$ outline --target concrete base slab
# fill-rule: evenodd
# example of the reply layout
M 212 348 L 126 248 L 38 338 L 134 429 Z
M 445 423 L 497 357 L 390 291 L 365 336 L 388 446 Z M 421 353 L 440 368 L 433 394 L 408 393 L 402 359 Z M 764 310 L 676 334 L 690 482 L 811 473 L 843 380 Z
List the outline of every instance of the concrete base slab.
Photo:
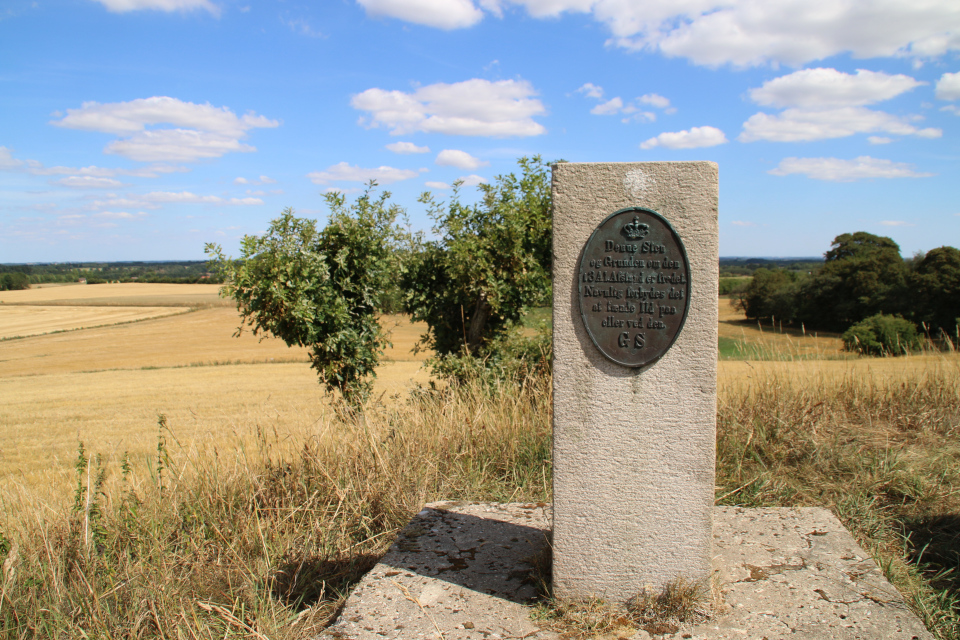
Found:
M 344 640 L 417 639 L 506 639 L 554 640 L 561 636 L 539 628 L 529 615 L 537 596 L 531 562 L 545 553 L 551 521 L 550 508 L 544 504 L 429 503 L 406 527 L 380 563 L 364 577 L 349 598 L 338 621 L 320 637 Z M 933 638 L 869 557 L 829 510 L 814 508 L 746 509 L 717 506 L 714 515 L 714 565 L 719 573 L 725 603 L 723 611 L 704 624 L 674 630 L 663 638 L 691 640 L 749 639 L 928 640 Z M 646 631 L 639 631 L 635 638 L 649 637 Z

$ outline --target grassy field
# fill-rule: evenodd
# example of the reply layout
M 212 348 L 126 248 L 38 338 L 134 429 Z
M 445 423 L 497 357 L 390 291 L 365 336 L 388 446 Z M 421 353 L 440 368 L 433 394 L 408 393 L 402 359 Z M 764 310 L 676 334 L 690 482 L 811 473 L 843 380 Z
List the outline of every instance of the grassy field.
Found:
M 550 380 L 539 379 L 492 390 L 474 386 L 410 397 L 409 389 L 428 380 L 421 358 L 410 351 L 424 327 L 390 316 L 394 345 L 378 373 L 376 401 L 361 422 L 331 410 L 303 350 L 244 334 L 236 339 L 237 313 L 217 299 L 211 285 L 133 285 L 55 287 L 1 294 L 0 331 L 22 308 L 83 307 L 101 314 L 113 309 L 189 306 L 186 314 L 0 341 L 0 557 L 8 556 L 0 576 L 0 638 L 142 637 L 147 638 L 311 638 L 335 611 L 349 583 L 365 570 L 424 501 L 439 499 L 550 501 Z M 835 510 L 940 638 L 960 639 L 957 609 L 960 555 L 960 355 L 934 353 L 887 359 L 853 358 L 841 351 L 838 337 L 750 324 L 720 299 L 717 501 L 745 505 L 823 505 Z M 550 317 L 540 311 L 532 325 Z M 78 442 L 86 451 L 78 462 Z

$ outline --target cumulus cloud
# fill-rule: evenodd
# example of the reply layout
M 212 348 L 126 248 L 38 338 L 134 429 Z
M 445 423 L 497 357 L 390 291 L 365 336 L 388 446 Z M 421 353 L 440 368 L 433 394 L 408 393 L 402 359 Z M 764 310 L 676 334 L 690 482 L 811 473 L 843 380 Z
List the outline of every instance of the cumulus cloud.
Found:
M 89 210 L 142 209 L 159 209 L 166 204 L 202 204 L 224 206 L 247 206 L 264 204 L 263 200 L 254 197 L 238 198 L 227 198 L 211 195 L 201 195 L 186 191 L 180 192 L 155 191 L 145 194 L 132 194 L 121 197 L 109 193 L 105 199 L 93 200 L 84 207 Z M 148 215 L 142 212 L 137 215 Z
M 427 153 L 431 150 L 426 146 L 418 146 L 411 142 L 396 142 L 385 145 L 385 148 L 397 154 L 412 154 Z
M 135 219 L 145 217 L 150 215 L 142 211 L 136 213 L 132 213 L 124 211 L 104 211 L 93 215 L 92 217 L 110 219 Z
M 758 225 L 753 222 L 736 220 L 731 222 L 732 225 L 744 227 L 757 227 Z
M 942 100 L 960 100 L 960 72 L 954 73 L 944 73 L 938 81 L 936 85 L 936 97 Z
M 867 141 L 871 144 L 879 145 L 880 144 L 890 144 L 893 140 L 892 138 L 881 136 L 868 136 Z
M 115 179 L 89 176 L 72 176 L 58 180 L 56 184 L 71 188 L 91 188 L 108 189 L 123 186 L 123 183 Z
M 329 167 L 324 171 L 312 172 L 306 175 L 315 184 L 323 184 L 340 181 L 355 182 L 361 182 L 365 183 L 374 180 L 380 185 L 384 185 L 417 177 L 425 168 L 419 171 L 400 169 L 387 166 L 382 166 L 375 168 L 364 168 L 352 166 L 345 161 Z
M 899 74 L 895 75 L 859 69 L 855 74 L 847 74 L 832 68 L 803 69 L 766 82 L 760 87 L 749 90 L 750 97 L 756 103 L 764 106 L 814 108 L 862 106 L 890 99 L 924 84 L 907 75 Z
M 861 179 L 878 178 L 907 178 L 928 177 L 935 174 L 918 172 L 910 165 L 905 163 L 896 163 L 889 160 L 873 158 L 869 156 L 861 156 L 850 161 L 836 158 L 801 158 L 791 157 L 783 159 L 777 167 L 767 172 L 774 175 L 783 176 L 794 174 L 801 174 L 813 179 L 838 182 L 848 182 Z
M 260 175 L 258 179 L 248 179 L 244 177 L 238 177 L 233 180 L 234 184 L 241 185 L 252 185 L 256 186 L 276 183 L 276 180 L 264 175 Z
M 458 135 L 501 137 L 526 137 L 545 133 L 545 128 L 533 120 L 534 116 L 545 114 L 546 109 L 535 96 L 536 92 L 530 83 L 520 80 L 505 80 L 493 82 L 481 79 L 473 79 L 453 84 L 439 83 L 421 87 L 410 93 L 372 88 L 353 96 L 350 103 L 353 107 L 370 115 L 360 119 L 362 124 L 371 127 L 387 127 L 392 135 L 403 135 L 417 131 Z
M 18 169 L 23 165 L 22 161 L 15 159 L 12 154 L 12 150 L 4 146 L 0 146 L 0 170 L 11 170 Z
M 614 115 L 620 112 L 624 106 L 623 100 L 619 97 L 615 97 L 610 100 L 597 105 L 589 111 L 594 115 Z
M 486 183 L 489 181 L 487 179 L 481 176 L 474 174 L 470 174 L 472 175 L 463 176 L 457 179 L 462 183 L 462 186 L 469 187 L 473 187 L 477 186 L 482 183 Z
M 624 115 L 622 122 L 627 123 L 631 121 L 652 122 L 657 119 L 657 114 L 644 108 L 648 106 L 663 110 L 667 114 L 675 113 L 676 109 L 670 106 L 670 100 L 653 92 L 639 97 L 628 103 L 618 96 L 594 106 L 589 112 L 594 115 Z M 582 93 L 587 97 L 597 100 L 602 100 L 604 93 L 602 88 L 589 82 L 577 89 L 577 93 Z
M 205 10 L 216 16 L 220 16 L 220 8 L 207 0 L 98 0 L 109 12 L 122 13 L 141 10 L 157 10 L 166 12 L 200 10 Z
M 195 104 L 163 96 L 116 103 L 84 102 L 80 109 L 68 109 L 66 115 L 51 124 L 67 128 L 114 134 L 123 137 L 108 144 L 104 152 L 118 154 L 133 160 L 147 162 L 189 162 L 209 158 L 215 158 L 231 152 L 251 152 L 256 148 L 241 142 L 250 130 L 256 128 L 271 128 L 280 125 L 277 121 L 250 113 L 239 117 L 226 107 L 217 108 L 209 104 Z M 173 125 L 173 128 L 147 129 L 156 125 Z
M 728 141 L 723 132 L 715 127 L 703 126 L 675 132 L 665 132 L 644 142 L 640 145 L 640 149 L 651 149 L 657 147 L 663 147 L 671 149 L 688 149 L 717 146 Z
M 588 82 L 583 85 L 576 90 L 578 93 L 582 93 L 590 98 L 598 99 L 602 99 L 603 95 L 603 88 Z
M 647 104 L 660 109 L 664 110 L 668 113 L 676 110 L 671 107 L 670 99 L 654 93 L 650 93 L 639 97 L 637 101 L 643 104 Z
M 469 27 L 483 19 L 483 13 L 469 0 L 357 0 L 369 15 L 390 17 L 413 23 L 448 30 Z
M 845 137 L 860 133 L 882 133 L 900 135 L 915 135 L 926 138 L 937 138 L 942 136 L 942 130 L 934 128 L 919 129 L 908 120 L 885 112 L 867 109 L 863 107 L 846 107 L 834 109 L 813 110 L 790 108 L 776 115 L 758 113 L 750 117 L 744 124 L 742 134 L 737 138 L 742 142 L 766 141 L 781 142 L 798 142 Z
M 478 5 L 466 0 L 358 0 L 369 13 L 387 15 L 415 23 L 447 29 L 472 26 L 482 19 L 482 8 L 499 17 L 505 4 L 522 6 L 534 18 L 556 17 L 565 12 L 590 14 L 593 19 L 605 25 L 611 33 L 610 43 L 631 50 L 657 51 L 708 66 L 724 65 L 748 66 L 785 64 L 798 67 L 806 63 L 849 52 L 854 58 L 902 56 L 920 59 L 935 57 L 960 49 L 960 13 L 955 0 L 926 0 L 922 2 L 843 0 L 649 0 L 480 0 Z
M 440 152 L 436 158 L 435 163 L 440 166 L 450 166 L 470 170 L 489 165 L 489 162 L 481 160 L 464 151 L 458 150 L 445 149 Z
M 138 197 L 134 197 L 134 202 L 142 202 L 150 204 L 206 204 L 229 205 L 239 205 L 244 206 L 265 204 L 260 198 L 225 198 L 210 195 L 204 196 L 185 191 L 181 192 L 174 192 L 154 191 Z
M 451 188 L 451 185 L 444 182 L 434 181 L 425 181 L 425 186 L 431 189 L 445 190 Z

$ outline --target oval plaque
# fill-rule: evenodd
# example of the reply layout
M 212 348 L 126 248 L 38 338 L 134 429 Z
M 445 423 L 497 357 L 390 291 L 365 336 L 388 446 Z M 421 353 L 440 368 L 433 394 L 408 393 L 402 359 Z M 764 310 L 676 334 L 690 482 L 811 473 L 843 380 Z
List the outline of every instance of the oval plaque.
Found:
M 616 363 L 630 367 L 641 367 L 655 362 L 669 350 L 682 329 L 688 310 L 690 287 L 689 265 L 682 241 L 668 222 L 656 212 L 640 208 L 630 208 L 614 212 L 600 224 L 583 247 L 578 266 L 578 285 L 581 316 L 591 340 L 604 356 Z

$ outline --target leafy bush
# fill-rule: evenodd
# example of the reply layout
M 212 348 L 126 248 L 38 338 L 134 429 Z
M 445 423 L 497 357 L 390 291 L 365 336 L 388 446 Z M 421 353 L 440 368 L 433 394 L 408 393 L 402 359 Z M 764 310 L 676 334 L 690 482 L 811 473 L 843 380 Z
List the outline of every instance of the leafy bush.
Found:
M 921 348 L 922 340 L 913 323 L 899 316 L 876 314 L 852 326 L 843 334 L 842 338 L 846 349 L 864 355 L 902 355 Z
M 263 236 L 245 236 L 241 245 L 241 259 L 235 260 L 225 257 L 220 246 L 208 243 L 206 251 L 212 258 L 211 266 L 226 282 L 220 294 L 234 298 L 243 319 L 237 333 L 247 324 L 255 335 L 266 334 L 278 337 L 288 344 L 309 347 L 312 366 L 328 389 L 339 391 L 344 399 L 354 405 L 362 404 L 369 395 L 375 370 L 388 340 L 376 317 L 382 310 L 382 297 L 390 278 L 396 271 L 394 244 L 397 231 L 393 225 L 401 210 L 395 205 L 388 205 L 389 192 L 373 198 L 371 192 L 376 183 L 371 183 L 370 189 L 348 208 L 341 193 L 326 194 L 331 211 L 330 220 L 323 230 L 318 231 L 314 220 L 296 218 L 292 209 L 285 209 Z
M 479 185 L 484 197 L 479 205 L 460 204 L 456 189 L 450 203 L 439 203 L 427 192 L 420 200 L 428 206 L 438 240 L 425 242 L 418 237 L 405 265 L 402 286 L 406 293 L 405 305 L 415 321 L 425 321 L 429 330 L 420 343 L 442 357 L 458 358 L 465 353 L 476 362 L 485 361 L 495 345 L 517 326 L 527 307 L 541 303 L 550 297 L 551 239 L 551 191 L 546 165 L 537 156 L 518 160 L 523 173 L 519 178 L 513 174 L 497 176 L 492 184 Z

